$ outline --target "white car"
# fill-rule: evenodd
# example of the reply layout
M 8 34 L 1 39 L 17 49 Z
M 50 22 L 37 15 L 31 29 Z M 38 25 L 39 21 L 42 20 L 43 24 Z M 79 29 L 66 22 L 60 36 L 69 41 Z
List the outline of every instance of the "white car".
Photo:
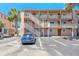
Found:
M 3 33 L 0 33 L 0 37 L 2 38 L 3 37 Z
M 10 37 L 10 35 L 2 33 L 0 33 L 0 38 L 5 38 Z

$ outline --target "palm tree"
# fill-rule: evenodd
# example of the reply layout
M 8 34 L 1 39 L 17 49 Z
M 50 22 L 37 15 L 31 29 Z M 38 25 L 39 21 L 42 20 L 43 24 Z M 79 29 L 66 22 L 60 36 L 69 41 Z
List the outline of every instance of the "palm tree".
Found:
M 75 19 L 75 14 L 76 16 L 75 9 L 74 11 L 75 6 L 79 6 L 79 3 L 65 3 L 65 11 L 70 12 L 72 12 L 72 16 L 73 20 L 72 23 L 74 23 Z M 74 36 L 73 31 L 74 33 L 74 28 L 72 28 L 72 38 Z
M 0 21 L 0 29 L 1 31 L 0 32 L 2 32 L 2 28 L 4 28 L 4 23 L 3 25 L 2 21 Z
M 18 20 L 20 20 L 19 14 L 21 13 L 15 9 L 17 8 L 11 8 L 11 9 L 8 13 L 9 15 L 8 20 L 12 22 L 16 22 L 15 23 L 16 32 L 15 32 L 18 36 L 18 30 L 17 32 L 18 27 L 18 23 L 17 25 Z
M 4 24 L 0 21 L 0 28 L 4 28 Z

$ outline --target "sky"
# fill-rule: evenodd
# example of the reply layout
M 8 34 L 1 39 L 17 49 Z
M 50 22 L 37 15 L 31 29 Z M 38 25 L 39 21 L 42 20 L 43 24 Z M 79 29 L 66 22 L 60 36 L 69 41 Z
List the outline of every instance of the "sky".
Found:
M 0 3 L 0 12 L 1 12 L 6 15 L 8 15 L 9 10 L 12 8 L 16 8 L 17 10 L 21 10 L 34 9 L 45 9 L 43 10 L 48 9 L 54 10 L 52 9 L 57 10 L 63 10 L 64 8 L 64 3 Z M 76 9 L 79 9 L 77 6 Z

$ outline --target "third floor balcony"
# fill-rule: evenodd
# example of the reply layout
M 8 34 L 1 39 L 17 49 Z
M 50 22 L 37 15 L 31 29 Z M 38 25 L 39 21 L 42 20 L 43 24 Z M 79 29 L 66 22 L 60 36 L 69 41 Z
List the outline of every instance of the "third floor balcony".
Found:
M 49 15 L 47 16 L 51 19 L 58 19 L 59 17 L 59 15 L 57 14 L 51 14 L 53 15 Z
M 61 19 L 72 19 L 72 15 L 61 15 Z

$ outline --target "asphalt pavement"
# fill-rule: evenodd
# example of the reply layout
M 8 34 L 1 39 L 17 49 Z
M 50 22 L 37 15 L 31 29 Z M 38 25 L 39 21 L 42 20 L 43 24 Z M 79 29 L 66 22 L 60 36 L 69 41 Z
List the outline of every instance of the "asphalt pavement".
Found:
M 5 38 L 1 40 L 0 41 L 0 55 L 3 56 L 79 56 L 79 40 L 74 40 L 76 39 L 72 40 L 68 40 L 59 38 L 45 37 L 37 38 L 36 43 L 37 44 L 23 45 L 21 43 L 20 37 L 12 37 L 10 38 Z

